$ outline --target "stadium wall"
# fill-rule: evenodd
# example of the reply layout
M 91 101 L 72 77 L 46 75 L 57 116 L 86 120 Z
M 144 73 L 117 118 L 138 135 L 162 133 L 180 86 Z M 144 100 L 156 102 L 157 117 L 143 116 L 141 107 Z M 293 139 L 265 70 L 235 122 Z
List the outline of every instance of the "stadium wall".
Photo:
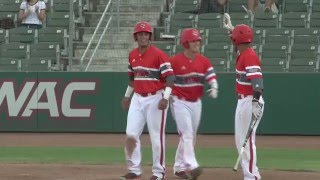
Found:
M 125 132 L 127 114 L 121 108 L 121 102 L 128 80 L 126 73 L 88 72 L 84 73 L 62 72 L 1 72 L 0 91 L 0 132 L 100 132 L 121 133 Z M 319 73 L 264 73 L 265 89 L 264 96 L 265 102 L 265 113 L 258 129 L 258 134 L 320 135 L 320 121 L 319 117 L 320 101 L 320 78 Z M 219 85 L 219 97 L 215 100 L 204 97 L 203 102 L 203 114 L 201 124 L 199 128 L 199 133 L 227 134 L 233 133 L 234 125 L 234 114 L 237 101 L 235 91 L 235 73 L 219 73 L 218 77 Z M 168 133 L 176 133 L 175 124 L 169 111 L 166 129 Z

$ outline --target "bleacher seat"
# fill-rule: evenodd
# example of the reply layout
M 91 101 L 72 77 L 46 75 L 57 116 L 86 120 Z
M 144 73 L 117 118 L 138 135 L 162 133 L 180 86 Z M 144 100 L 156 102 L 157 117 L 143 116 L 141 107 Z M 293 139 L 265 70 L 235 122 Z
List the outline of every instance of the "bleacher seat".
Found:
M 264 33 L 263 29 L 261 29 L 255 28 L 254 30 L 254 34 L 253 43 L 256 44 L 260 44 L 258 45 L 262 44 L 262 45 L 264 44 L 263 37 L 263 31 Z
M 307 13 L 308 12 L 308 8 L 309 6 L 310 0 L 283 0 L 282 7 L 283 7 L 283 11 L 281 11 L 285 13 L 290 12 L 303 12 Z
M 197 17 L 197 27 L 200 28 L 216 28 L 221 27 L 222 17 L 222 15 L 218 13 L 202 13 L 204 14 L 199 14 Z
M 261 62 L 262 70 L 265 72 L 284 72 L 287 68 L 288 50 L 287 50 L 289 46 L 287 45 L 283 45 L 276 43 L 270 43 L 264 45 L 259 48 L 259 57 L 261 57 Z
M 23 59 L 22 62 L 22 71 L 51 71 L 51 58 L 31 58 L 27 59 Z
M 155 43 L 157 42 L 152 42 L 152 44 L 156 46 L 158 48 L 165 52 L 168 56 L 171 56 L 172 55 L 173 47 L 174 46 L 173 43 L 167 42 Z
M 313 28 L 318 28 L 319 30 L 320 26 L 320 12 L 315 12 L 311 14 L 311 16 L 310 14 L 308 18 L 310 23 L 310 27 Z
M 257 13 L 254 15 L 254 19 L 253 24 L 254 28 L 276 28 L 278 27 L 279 19 L 277 14 L 267 13 Z
M 317 28 L 304 28 L 300 29 L 296 29 L 292 31 L 293 43 L 291 44 L 303 44 L 316 45 L 320 44 L 319 39 L 320 34 L 320 30 Z
M 20 9 L 20 7 L 22 0 L 2 0 L 0 3 L 0 12 L 11 12 L 18 13 Z
M 229 2 L 227 8 L 229 13 L 230 12 L 243 12 L 244 10 L 242 6 L 243 5 L 245 5 L 246 6 L 248 2 L 246 1 L 248 0 L 234 0 L 236 1 L 231 1 Z
M 214 67 L 216 72 L 223 72 L 227 71 L 228 67 L 228 62 L 230 59 L 230 47 L 229 45 L 214 43 L 212 44 L 208 44 L 204 46 L 203 47 L 204 56 L 210 59 L 210 60 Z
M 263 37 L 264 35 L 264 42 L 265 44 L 274 43 L 278 43 L 282 45 L 289 45 L 291 41 L 290 40 L 291 34 L 291 30 L 289 29 L 281 28 L 283 29 L 275 28 L 272 28 L 264 30 Z
M 177 14 L 173 14 L 168 17 L 169 21 L 168 32 L 172 34 L 177 34 L 178 30 L 183 28 L 194 27 L 194 24 L 196 15 L 189 13 L 175 13 Z
M 45 27 L 47 28 L 42 28 L 38 30 L 38 41 L 39 43 L 44 42 L 58 42 L 60 46 L 60 48 L 64 48 L 65 44 L 65 40 L 63 39 L 68 35 L 64 34 L 66 33 L 63 28 L 57 27 Z
M 189 13 L 193 13 L 197 12 L 197 11 L 199 7 L 198 8 L 199 4 L 198 6 L 198 0 L 176 0 L 175 2 L 174 0 L 173 12 L 175 13 L 182 12 Z
M 318 46 L 313 45 L 301 44 L 296 44 L 292 46 L 289 52 L 289 58 L 290 62 L 289 71 L 292 72 L 313 72 L 317 71 L 319 60 L 319 54 L 320 54 Z
M 13 42 L 30 43 L 34 43 L 35 41 L 35 29 L 31 28 L 23 27 L 23 26 L 21 27 L 13 28 L 9 30 L 9 42 Z
M 312 9 L 312 13 L 320 12 L 320 1 L 316 0 L 313 0 Z
M 7 42 L 6 41 L 6 30 L 4 29 L 0 29 L 0 44 L 3 43 Z
M 172 55 L 175 55 L 179 53 L 184 51 L 184 47 L 181 45 L 174 45 L 172 53 Z
M 250 18 L 251 18 L 247 13 L 241 12 L 230 12 L 230 14 L 229 14 L 231 18 L 232 22 L 234 25 L 241 24 L 245 24 L 251 26 L 251 22 Z
M 16 59 L 12 58 L 0 58 L 0 71 L 20 71 L 21 69 L 21 60 Z
M 50 12 L 52 13 L 48 13 L 46 17 L 47 17 L 47 27 L 58 27 L 67 28 L 69 25 L 69 12 Z
M 2 58 L 15 58 L 19 59 L 20 58 L 22 59 L 27 57 L 27 45 L 23 43 L 19 43 L 15 42 L 17 43 L 9 43 L 1 44 L 0 49 L 0 53 Z
M 285 28 L 302 28 L 307 27 L 307 22 L 306 24 L 307 18 L 307 14 L 305 13 L 293 12 L 289 12 L 281 15 L 282 18 L 280 20 L 280 27 Z
M 60 56 L 60 51 L 59 44 L 53 43 L 38 43 L 36 44 L 31 44 L 30 47 L 30 58 L 50 58 L 52 59 L 51 63 L 53 64 L 57 64 L 55 63 L 59 62 Z
M 56 12 L 69 12 L 70 2 L 69 0 L 51 0 L 53 7 L 53 11 Z
M 212 29 L 208 29 L 206 35 L 207 33 L 207 40 L 206 44 L 216 43 L 225 44 L 230 44 L 231 42 L 229 35 L 229 32 L 224 28 L 210 28 Z

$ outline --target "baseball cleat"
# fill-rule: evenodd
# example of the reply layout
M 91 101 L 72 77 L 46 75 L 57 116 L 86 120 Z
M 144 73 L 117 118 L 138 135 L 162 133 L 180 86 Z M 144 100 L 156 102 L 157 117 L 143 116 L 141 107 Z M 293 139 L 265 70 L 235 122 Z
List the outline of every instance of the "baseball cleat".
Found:
M 141 175 L 138 175 L 134 173 L 129 173 L 125 174 L 125 175 L 120 177 L 120 180 L 141 180 Z
M 203 170 L 202 169 L 201 167 L 198 167 L 190 171 L 190 175 L 192 177 L 188 180 L 197 180 L 197 178 L 201 175 Z
M 190 179 L 191 178 L 190 175 L 189 175 L 184 171 L 178 171 L 174 173 L 175 177 L 182 179 Z

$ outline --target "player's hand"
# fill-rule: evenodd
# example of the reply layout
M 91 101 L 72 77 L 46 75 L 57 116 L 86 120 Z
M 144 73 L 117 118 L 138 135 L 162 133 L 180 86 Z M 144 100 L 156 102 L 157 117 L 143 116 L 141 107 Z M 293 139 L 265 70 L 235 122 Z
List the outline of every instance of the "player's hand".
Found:
M 263 108 L 263 104 L 257 101 L 253 101 L 252 104 L 252 113 L 255 117 L 256 118 L 261 117 L 263 112 L 262 110 Z
M 173 96 L 170 96 L 169 101 L 170 104 L 173 104 L 175 102 Z
M 235 28 L 234 27 L 232 24 L 230 16 L 228 13 L 224 13 L 224 15 L 223 20 L 224 18 L 223 23 L 223 28 L 227 29 L 227 30 L 231 31 Z
M 123 97 L 122 102 L 122 106 L 123 110 L 128 110 L 130 105 L 131 100 L 130 97 Z
M 158 108 L 161 110 L 165 110 L 167 108 L 168 104 L 168 100 L 163 98 L 159 101 Z
M 208 94 L 209 97 L 213 98 L 217 98 L 218 96 L 218 89 L 214 88 L 210 88 L 212 89 L 207 90 Z

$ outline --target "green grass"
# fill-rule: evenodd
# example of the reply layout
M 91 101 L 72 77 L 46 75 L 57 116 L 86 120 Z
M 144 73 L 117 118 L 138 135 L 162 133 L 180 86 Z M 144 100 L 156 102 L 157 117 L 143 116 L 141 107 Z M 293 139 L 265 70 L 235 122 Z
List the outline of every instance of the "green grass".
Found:
M 59 164 L 125 164 L 123 148 L 91 147 L 0 147 L 0 163 L 43 163 L 48 164 L 52 163 Z M 258 149 L 258 166 L 262 169 L 275 169 L 282 170 L 305 171 L 320 171 L 320 154 L 318 150 L 286 149 Z M 198 148 L 196 153 L 199 162 L 202 166 L 209 167 L 224 167 L 231 168 L 235 162 L 237 154 L 234 148 Z M 143 163 L 148 165 L 152 164 L 151 148 L 143 148 Z M 175 148 L 167 148 L 166 157 L 166 165 L 172 165 L 173 163 L 175 152 Z

